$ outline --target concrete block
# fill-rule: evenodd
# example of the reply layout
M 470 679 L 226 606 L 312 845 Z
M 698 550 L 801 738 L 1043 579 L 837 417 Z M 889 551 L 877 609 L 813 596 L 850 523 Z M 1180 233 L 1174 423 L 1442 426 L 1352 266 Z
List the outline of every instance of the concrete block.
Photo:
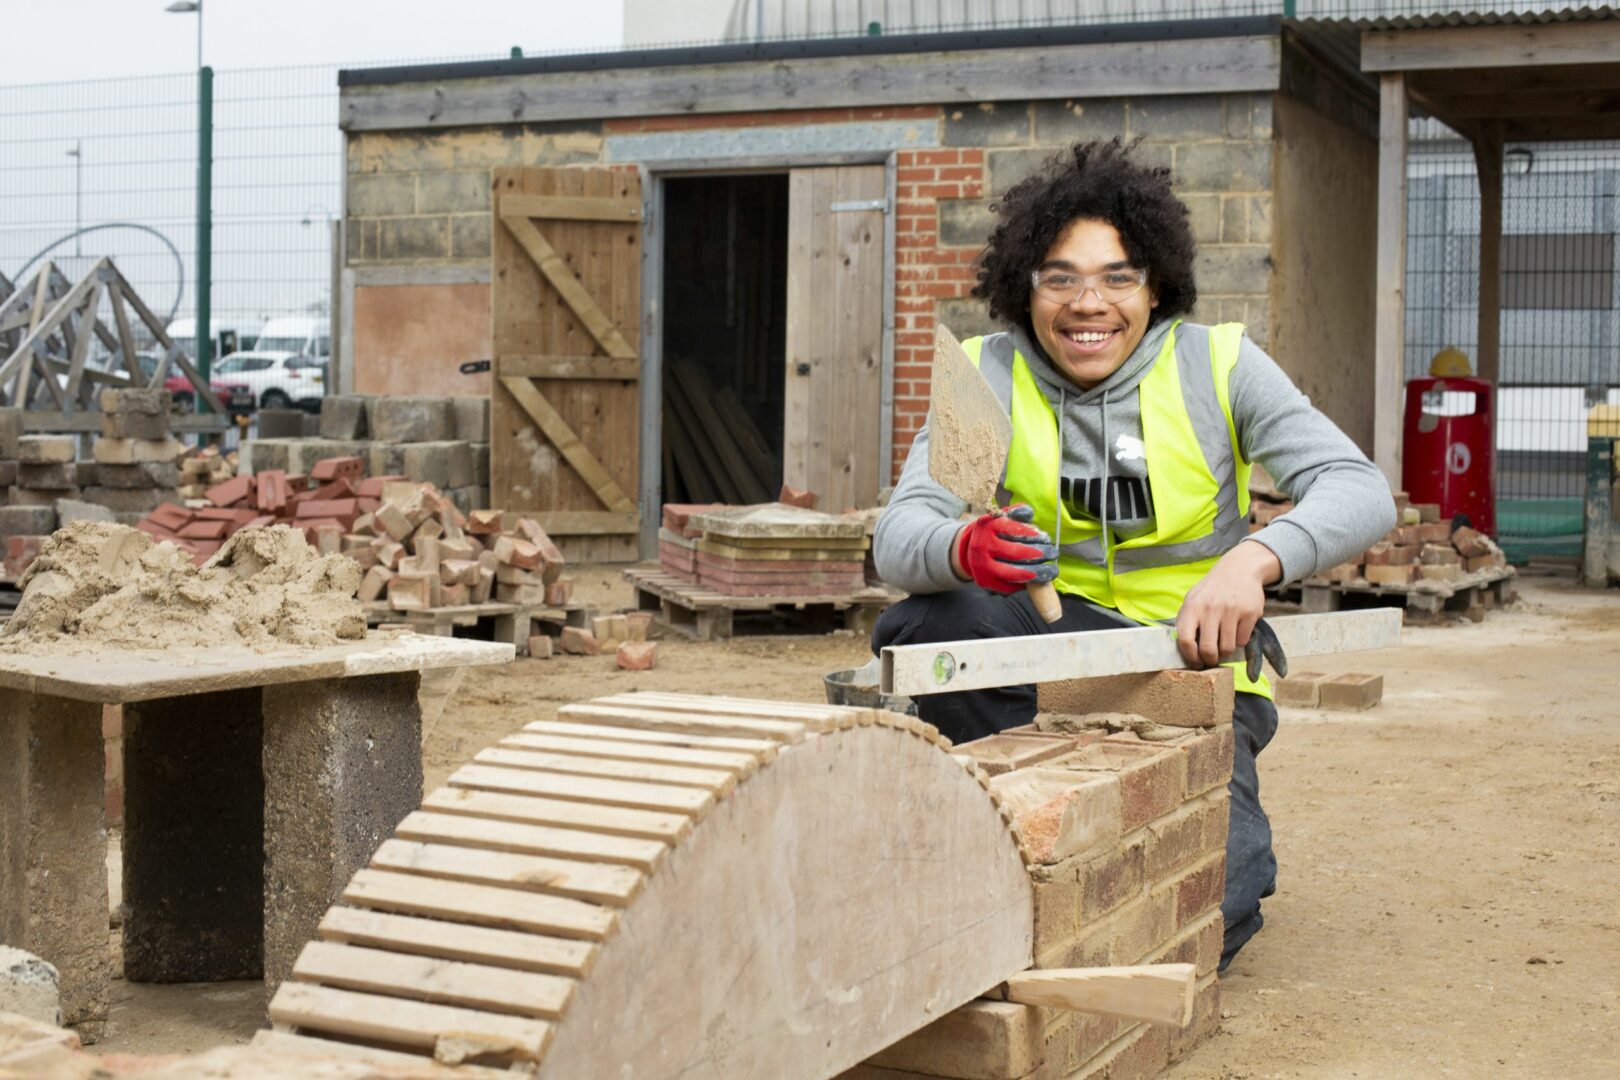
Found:
M 359 174 L 349 177 L 345 192 L 347 213 L 354 217 L 406 216 L 416 213 L 416 177 L 409 175 L 377 175 Z
M 459 396 L 451 398 L 453 418 L 453 439 L 472 443 L 488 444 L 490 440 L 490 400 L 488 396 Z
M 56 529 L 57 513 L 53 506 L 8 507 L 0 507 L 0 537 L 48 535 Z
M 442 491 L 473 486 L 474 482 L 473 457 L 470 444 L 462 441 L 443 440 L 408 443 L 403 448 L 403 473 L 414 482 L 433 484 Z
M 987 156 L 989 185 L 987 194 L 996 196 L 1004 194 L 1021 181 L 1038 171 L 1056 153 L 1062 152 L 1051 145 L 991 151 Z
M 287 977 L 302 946 L 314 937 L 319 920 L 356 869 L 361 868 L 402 819 L 419 805 L 422 796 L 421 717 L 418 701 L 420 674 L 408 672 L 265 687 L 262 693 L 264 729 L 264 978 L 271 989 Z
M 262 972 L 264 828 L 260 691 L 255 688 L 130 703 L 124 710 L 125 831 L 123 841 L 123 887 L 127 911 L 123 927 L 125 976 L 133 981 L 170 983 L 259 978 Z
M 180 482 L 179 468 L 173 463 L 121 464 L 94 464 L 93 486 L 121 489 L 162 488 L 176 488 Z
M 103 506 L 117 513 L 148 513 L 164 503 L 178 499 L 177 491 L 171 488 L 118 489 L 97 486 L 83 489 L 82 500 Z
M 1026 102 L 983 102 L 946 108 L 942 135 L 942 145 L 976 147 L 1028 145 L 1031 138 L 1030 104 Z
M 7 492 L 7 505 L 16 507 L 29 506 L 43 506 L 52 507 L 59 498 L 78 493 L 74 491 L 38 491 L 12 485 Z
M 101 436 L 109 438 L 121 438 L 151 440 L 160 440 L 168 438 L 171 432 L 168 412 L 154 413 L 139 411 L 112 413 L 103 411 L 101 422 Z
M 1129 135 L 1133 139 L 1139 137 L 1148 142 L 1174 142 L 1179 143 L 1221 140 L 1225 135 L 1225 115 L 1221 96 L 1205 95 L 1140 96 L 1130 102 L 1128 119 Z
M 1321 707 L 1327 709 L 1362 711 L 1375 707 L 1381 702 L 1383 687 L 1383 675 L 1358 673 L 1347 673 L 1324 678 L 1319 685 Z
M 455 420 L 450 398 L 419 396 L 384 396 L 372 400 L 369 418 L 373 437 L 383 442 L 438 442 L 451 440 L 455 429 Z
M 321 438 L 339 440 L 357 440 L 368 438 L 367 413 L 367 398 L 357 395 L 329 395 L 322 400 L 319 418 L 319 433 Z
M 1224 667 L 1205 671 L 1177 670 L 1055 682 L 1041 685 L 1038 692 L 1039 711 L 1080 714 L 1096 712 L 1133 713 L 1162 724 L 1181 727 L 1210 727 L 1230 721 L 1234 702 L 1232 671 Z
M 1245 191 L 1252 192 L 1269 191 L 1271 186 L 1271 148 L 1268 142 L 1241 142 L 1221 141 L 1178 146 L 1175 152 L 1176 180 L 1179 189 L 1189 191 L 1220 192 Z M 1133 116 L 1138 106 L 1133 105 Z
M 300 439 L 304 437 L 304 418 L 305 414 L 302 410 L 290 408 L 266 408 L 258 410 L 255 420 L 258 437 L 266 439 L 279 438 Z
M 1033 114 L 1034 142 L 1053 149 L 1076 142 L 1126 135 L 1126 105 L 1124 99 L 1079 99 L 1039 101 L 1034 103 Z
M 0 407 L 0 459 L 15 460 L 18 454 L 18 443 L 24 432 L 24 410 L 16 407 Z
M 1262 293 L 1267 289 L 1271 270 L 1269 246 L 1256 244 L 1218 244 L 1202 247 L 1199 251 L 1196 265 L 1200 292 L 1207 296 Z
M 138 414 L 167 417 L 170 407 L 170 395 L 164 387 L 149 388 L 105 389 L 101 391 L 98 399 L 100 408 L 104 414 L 121 415 Z
M 487 488 L 490 484 L 490 446 L 488 442 L 475 442 L 470 445 L 473 457 L 474 486 Z
M 369 448 L 369 444 L 363 441 L 326 439 L 318 437 L 308 437 L 293 442 L 289 445 L 288 462 L 286 468 L 289 473 L 312 476 L 321 462 L 336 459 L 359 458 L 361 472 L 365 471 Z
M 17 473 L 18 463 L 14 460 L 0 460 L 0 488 L 8 488 L 15 483 Z
M 291 440 L 270 440 L 255 438 L 244 442 L 239 455 L 239 475 L 251 475 L 273 470 L 287 471 L 290 457 Z
M 23 950 L 0 944 L 0 1014 L 15 1014 L 45 1024 L 58 1025 L 62 1023 L 58 973 L 55 967 L 36 956 Z
M 72 489 L 78 487 L 78 477 L 75 463 L 70 460 L 65 462 L 32 464 L 19 463 L 17 486 L 34 490 L 58 491 Z
M 980 247 L 986 242 L 996 223 L 996 219 L 990 208 L 993 200 L 962 199 L 942 200 L 938 203 L 939 231 L 939 243 L 943 246 L 967 246 Z
M 448 489 L 443 493 L 458 511 L 465 515 L 477 508 L 487 506 L 490 500 L 487 486 L 468 486 Z
M 97 437 L 93 449 L 94 460 L 97 464 L 114 465 L 128 465 L 153 463 L 174 464 L 186 453 L 186 445 L 173 438 L 157 440 L 115 439 Z
M 110 509 L 97 504 L 69 499 L 58 499 L 55 505 L 55 512 L 58 528 L 63 528 L 75 521 L 95 521 L 116 522 L 119 518 L 118 513 Z
M 936 305 L 937 320 L 949 327 L 961 338 L 985 335 L 1002 331 L 1005 327 L 990 318 L 985 302 L 976 298 L 963 297 L 938 301 Z
M 0 868 L 0 940 L 39 957 L 60 972 L 62 1022 L 76 1026 L 87 1039 L 98 1038 L 108 1015 L 109 951 L 107 947 L 108 906 L 101 705 L 12 691 L 0 695 Z
M 32 466 L 75 462 L 77 441 L 73 436 L 64 435 L 35 434 L 19 437 L 17 444 L 17 460 L 23 465 Z
M 464 214 L 490 210 L 491 182 L 487 170 L 469 171 L 439 171 L 424 173 L 418 179 L 416 213 L 435 213 L 444 212 Z
M 380 442 L 371 442 L 366 445 L 366 456 L 371 476 L 405 475 L 405 445 L 401 444 Z

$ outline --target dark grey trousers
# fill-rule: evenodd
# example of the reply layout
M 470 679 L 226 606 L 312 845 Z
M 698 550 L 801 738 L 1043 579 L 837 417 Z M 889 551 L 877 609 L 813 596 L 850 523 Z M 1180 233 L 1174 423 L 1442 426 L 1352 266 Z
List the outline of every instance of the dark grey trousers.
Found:
M 1279 718 L 1272 702 L 1257 695 L 1239 693 L 1234 706 L 1234 762 L 1231 782 L 1226 884 L 1222 907 L 1225 929 L 1222 969 L 1262 925 L 1260 901 L 1275 891 L 1276 868 L 1269 821 L 1260 803 L 1256 758 L 1274 736 Z M 876 623 L 872 643 L 874 654 L 884 646 L 1120 628 L 1120 622 L 1075 597 L 1060 593 L 1065 613 L 1057 623 L 1046 624 L 1035 611 L 1025 591 L 1004 596 L 970 585 L 949 592 L 910 597 L 886 610 Z M 919 716 L 936 727 L 956 744 L 1032 722 L 1036 711 L 1036 688 L 1021 686 L 922 696 L 917 699 Z

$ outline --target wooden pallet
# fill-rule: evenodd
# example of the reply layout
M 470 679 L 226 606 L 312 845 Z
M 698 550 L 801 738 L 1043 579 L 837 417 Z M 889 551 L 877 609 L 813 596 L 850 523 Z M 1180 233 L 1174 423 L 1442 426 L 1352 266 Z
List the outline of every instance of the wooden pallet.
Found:
M 382 601 L 365 605 L 368 626 L 374 627 L 384 623 L 406 624 L 416 633 L 433 636 L 458 637 L 514 643 L 519 655 L 526 655 L 533 609 L 515 604 L 493 602 L 478 604 L 444 606 L 416 611 L 395 611 Z
M 1370 607 L 1403 607 L 1411 621 L 1438 620 L 1452 616 L 1462 616 L 1478 621 L 1487 609 L 1503 606 L 1518 597 L 1513 582 L 1517 574 L 1511 566 L 1496 570 L 1484 570 L 1454 581 L 1422 581 L 1407 585 L 1392 584 L 1378 585 L 1361 580 L 1353 583 L 1333 583 L 1308 580 L 1297 586 L 1301 608 L 1306 614 Z
M 805 597 L 735 596 L 716 592 L 712 588 L 683 580 L 658 568 L 638 567 L 623 572 L 635 589 L 638 610 L 657 611 L 662 622 L 673 630 L 702 641 L 732 637 L 737 614 L 773 616 L 797 627 L 845 628 L 860 634 L 869 632 L 878 613 L 903 597 L 901 593 L 881 587 L 869 587 L 856 593 Z

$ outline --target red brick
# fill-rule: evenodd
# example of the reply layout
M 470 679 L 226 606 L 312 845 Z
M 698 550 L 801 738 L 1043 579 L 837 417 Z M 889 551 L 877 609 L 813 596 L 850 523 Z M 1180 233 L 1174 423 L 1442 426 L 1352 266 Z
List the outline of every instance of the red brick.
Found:
M 269 470 L 256 474 L 253 478 L 256 484 L 256 506 L 262 511 L 275 512 L 285 507 L 290 496 L 290 489 L 285 471 L 279 470 Z
M 39 536 L 16 535 L 7 538 L 5 564 L 5 573 L 8 578 L 14 580 L 19 579 L 36 558 L 43 543 L 49 537 Z
M 192 520 L 196 516 L 194 512 L 186 508 L 170 503 L 164 503 L 148 514 L 145 520 L 156 524 L 169 531 L 175 531 Z
M 1225 832 L 1224 823 L 1227 819 L 1227 794 L 1223 791 L 1201 799 L 1188 802 L 1173 812 L 1148 824 L 1145 831 L 1144 875 L 1150 881 L 1160 881 L 1169 878 L 1177 871 L 1205 857 L 1225 850 Z
M 178 534 L 181 538 L 191 540 L 221 540 L 229 533 L 229 523 L 224 521 L 197 520 L 179 529 Z
M 1183 873 L 1174 883 L 1176 899 L 1176 926 L 1180 928 L 1189 925 L 1222 901 L 1225 885 L 1225 853 L 1223 851 L 1208 857 Z
M 1099 712 L 1124 712 L 1138 714 L 1162 724 L 1184 727 L 1209 727 L 1231 721 L 1234 699 L 1232 672 L 1224 667 L 1201 671 L 1177 670 L 1045 683 L 1039 687 L 1039 709 L 1045 712 L 1080 714 Z
M 1383 687 L 1382 675 L 1359 673 L 1346 673 L 1325 678 L 1319 685 L 1321 707 L 1328 709 L 1363 711 L 1374 707 L 1381 702 Z
M 574 655 L 597 655 L 601 649 L 594 634 L 582 628 L 566 626 L 562 628 L 559 642 L 562 652 Z
M 314 518 L 329 518 L 338 520 L 350 527 L 359 513 L 357 500 L 352 498 L 328 499 L 312 499 L 300 501 L 294 516 L 299 519 Z
M 626 641 L 619 642 L 616 652 L 616 664 L 619 669 L 630 671 L 642 671 L 651 670 L 656 667 L 658 643 L 647 641 Z
M 1118 848 L 1095 857 L 1080 869 L 1081 921 L 1087 922 L 1118 907 L 1141 894 L 1144 886 L 1145 836 L 1130 837 Z
M 409 481 L 407 476 L 390 474 L 362 479 L 356 486 L 356 495 L 367 498 L 380 499 L 386 485 Z
M 316 463 L 312 468 L 310 474 L 312 479 L 323 482 L 343 478 L 356 485 L 364 479 L 365 465 L 359 457 L 328 458 Z
M 205 490 L 205 497 L 216 506 L 231 506 L 246 499 L 255 481 L 251 476 L 239 476 Z
M 1234 727 L 1229 723 L 1221 725 L 1176 744 L 1186 757 L 1185 793 L 1189 799 L 1205 791 L 1225 788 L 1231 779 L 1234 753 Z

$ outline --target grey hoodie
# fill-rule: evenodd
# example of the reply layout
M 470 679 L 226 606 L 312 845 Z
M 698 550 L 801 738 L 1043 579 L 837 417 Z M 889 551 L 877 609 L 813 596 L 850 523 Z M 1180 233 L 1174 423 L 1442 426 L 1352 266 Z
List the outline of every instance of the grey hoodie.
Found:
M 1245 337 L 1229 382 L 1233 420 L 1244 459 L 1264 465 L 1296 507 L 1248 538 L 1273 550 L 1281 563 L 1285 583 L 1346 561 L 1380 539 L 1395 523 L 1394 504 L 1384 475 L 1292 383 L 1271 358 Z M 1071 517 L 1105 521 L 1110 544 L 1153 531 L 1156 521 L 1143 440 L 1137 388 L 1157 359 L 1172 321 L 1153 323 L 1124 365 L 1096 387 L 1085 391 L 1065 377 L 1021 328 L 1007 332 L 1061 421 L 1061 495 Z M 963 585 L 950 568 L 950 550 L 966 505 L 928 475 L 928 425 L 915 438 L 895 491 L 876 528 L 873 554 L 882 579 L 913 594 L 944 591 Z M 992 335 L 983 345 L 989 350 L 1002 335 Z

